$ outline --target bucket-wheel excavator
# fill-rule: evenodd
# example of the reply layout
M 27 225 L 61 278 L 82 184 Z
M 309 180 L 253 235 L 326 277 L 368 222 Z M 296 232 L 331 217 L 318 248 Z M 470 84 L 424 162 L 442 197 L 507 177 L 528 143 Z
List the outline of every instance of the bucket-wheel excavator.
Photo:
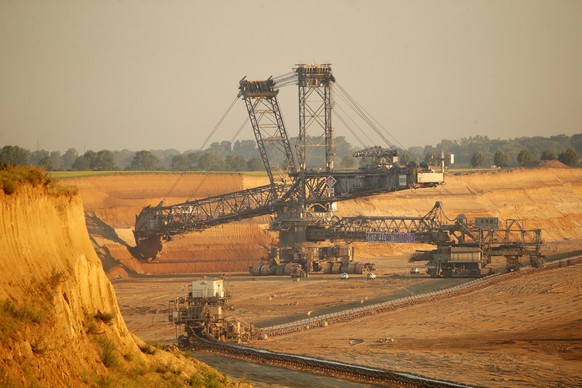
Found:
M 365 158 L 364 167 L 351 170 L 334 169 L 335 144 L 332 124 L 333 94 L 335 81 L 330 64 L 305 65 L 296 65 L 292 73 L 279 77 L 256 81 L 244 79 L 240 81 L 238 95 L 245 103 L 260 155 L 269 179 L 268 185 L 167 206 L 148 206 L 137 216 L 134 233 L 136 242 L 135 256 L 142 260 L 154 260 L 162 248 L 162 242 L 171 240 L 173 236 L 206 229 L 216 225 L 274 213 L 270 228 L 279 232 L 279 244 L 272 248 L 264 262 L 249 268 L 252 274 L 279 274 L 303 276 L 311 272 L 358 273 L 373 269 L 373 263 L 355 263 L 352 244 L 325 235 L 324 230 L 333 231 L 339 219 L 333 216 L 338 202 L 377 194 L 439 185 L 444 182 L 444 161 L 438 166 L 418 166 L 414 163 L 401 164 L 396 147 L 389 149 L 374 147 L 356 152 L 355 157 Z M 299 116 L 299 137 L 294 152 L 286 131 L 277 99 L 280 88 L 291 84 L 298 84 Z M 320 152 L 323 164 L 319 166 L 308 166 L 309 155 Z

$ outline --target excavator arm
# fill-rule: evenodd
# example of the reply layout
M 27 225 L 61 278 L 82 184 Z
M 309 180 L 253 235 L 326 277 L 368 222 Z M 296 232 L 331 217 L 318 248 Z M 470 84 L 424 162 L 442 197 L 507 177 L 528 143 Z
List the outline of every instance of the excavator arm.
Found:
M 162 248 L 162 241 L 169 241 L 173 236 L 206 229 L 212 226 L 272 213 L 274 208 L 286 195 L 293 187 L 286 185 L 268 185 L 217 196 L 182 203 L 169 206 L 158 205 L 154 207 L 149 206 L 143 209 L 137 217 L 134 232 L 136 247 L 134 256 L 143 260 L 150 260 L 155 258 Z

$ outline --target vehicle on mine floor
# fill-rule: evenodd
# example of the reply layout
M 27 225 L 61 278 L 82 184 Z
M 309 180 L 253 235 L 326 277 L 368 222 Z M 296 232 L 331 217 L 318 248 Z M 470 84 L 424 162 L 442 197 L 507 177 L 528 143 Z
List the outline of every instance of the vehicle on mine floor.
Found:
M 343 280 L 349 279 L 349 274 L 345 272 L 340 274 L 340 279 Z
M 470 221 L 463 215 L 458 215 L 454 224 L 441 225 L 439 229 L 448 234 L 448 238 L 436 243 L 437 247 L 431 251 L 418 251 L 410 257 L 410 261 L 418 261 L 427 260 L 427 273 L 432 277 L 480 277 L 494 274 L 496 269 L 491 266 L 491 257 L 505 257 L 506 263 L 506 272 L 512 272 L 518 270 L 524 264 L 519 260 L 523 257 L 528 257 L 533 268 L 543 266 L 544 262 L 544 257 L 541 252 L 542 241 L 540 229 L 525 229 L 521 220 L 509 219 L 502 223 L 497 217 L 476 217 L 474 221 Z
M 417 267 L 412 268 L 410 270 L 410 274 L 419 274 L 420 272 L 419 268 Z
M 223 279 L 207 278 L 191 282 L 190 289 L 186 298 L 180 297 L 169 301 L 169 321 L 182 328 L 185 335 L 178 336 L 178 343 L 180 347 L 188 347 L 193 336 L 200 336 L 213 337 L 219 341 L 246 342 L 253 336 L 254 327 L 232 317 L 223 317 L 223 310 L 229 298 L 225 291 Z
M 376 275 L 372 272 L 371 272 L 367 274 L 367 279 L 371 280 L 375 280 L 376 279 Z

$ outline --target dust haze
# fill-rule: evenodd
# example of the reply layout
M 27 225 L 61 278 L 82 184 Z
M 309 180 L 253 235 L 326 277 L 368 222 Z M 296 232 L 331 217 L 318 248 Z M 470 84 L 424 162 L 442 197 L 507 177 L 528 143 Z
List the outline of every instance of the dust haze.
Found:
M 135 0 L 88 2 L 60 0 L 50 2 L 6 1 L 0 2 L 0 68 L 0 144 L 63 151 L 72 146 L 82 152 L 91 149 L 198 149 L 236 95 L 238 81 L 244 76 L 261 79 L 286 73 L 297 63 L 332 63 L 337 81 L 405 147 L 477 135 L 493 138 L 577 133 L 582 130 L 582 39 L 582 3 L 575 1 L 458 2 L 454 1 L 429 2 L 363 1 L 273 2 L 260 0 L 215 2 L 209 1 L 140 2 Z M 297 92 L 291 86 L 280 93 L 283 113 L 291 135 L 297 132 Z M 216 135 L 216 141 L 230 139 L 246 116 L 241 102 Z M 354 143 L 351 134 L 336 121 L 336 132 Z M 250 126 L 240 135 L 243 140 L 252 138 Z

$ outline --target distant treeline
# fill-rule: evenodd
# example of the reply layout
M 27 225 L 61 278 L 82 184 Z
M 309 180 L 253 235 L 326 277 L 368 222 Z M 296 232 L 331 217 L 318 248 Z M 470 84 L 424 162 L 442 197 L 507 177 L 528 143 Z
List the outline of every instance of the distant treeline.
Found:
M 474 167 L 495 165 L 499 167 L 516 167 L 530 161 L 559 159 L 562 163 L 571 166 L 577 166 L 580 161 L 578 157 L 582 152 L 582 133 L 569 136 L 563 134 L 547 137 L 538 136 L 534 137 L 521 137 L 507 140 L 495 139 L 490 139 L 486 136 L 475 136 L 453 141 L 445 139 L 435 146 L 413 147 L 409 150 L 417 157 L 433 157 L 442 152 L 455 155 L 455 166 L 460 167 Z
M 31 151 L 15 145 L 5 145 L 0 150 L 0 162 L 16 165 L 35 165 L 51 171 L 74 170 L 82 171 L 87 170 L 107 171 L 120 170 L 162 170 L 185 171 L 256 171 L 265 170 L 255 140 L 238 140 L 233 143 L 226 141 L 212 143 L 207 149 L 181 152 L 176 149 L 131 151 L 126 149 L 120 151 L 108 150 L 95 151 L 91 150 L 81 154 L 74 148 L 69 148 L 66 152 L 41 150 Z M 512 167 L 522 165 L 529 161 L 557 159 L 569 166 L 579 166 L 582 149 L 582 133 L 569 136 L 563 134 L 549 137 L 522 137 L 508 140 L 490 139 L 485 136 L 475 136 L 452 141 L 445 139 L 435 146 L 413 147 L 399 151 L 402 163 L 417 162 L 435 163 L 442 153 L 455 155 L 455 163 L 453 168 L 486 167 L 493 165 L 500 167 Z M 342 136 L 336 138 L 335 168 L 355 168 L 359 162 L 352 154 L 358 150 Z M 273 153 L 268 156 L 272 167 L 276 168 L 285 167 L 286 161 L 283 153 Z M 323 162 L 323 152 L 310 152 L 307 156 L 308 166 L 320 166 Z M 316 144 L 317 138 L 309 139 L 311 144 Z M 295 144 L 297 139 L 291 139 L 291 143 Z M 318 147 L 307 147 L 311 150 Z

